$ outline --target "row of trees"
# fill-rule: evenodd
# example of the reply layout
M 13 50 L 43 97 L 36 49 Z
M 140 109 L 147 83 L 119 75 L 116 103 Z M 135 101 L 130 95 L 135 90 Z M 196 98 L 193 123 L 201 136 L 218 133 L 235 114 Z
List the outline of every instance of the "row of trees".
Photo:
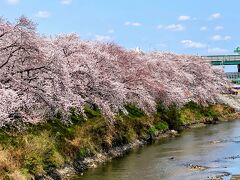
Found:
M 112 43 L 88 42 L 83 41 L 75 34 L 61 35 L 51 39 L 41 36 L 37 33 L 35 24 L 30 21 L 25 17 L 21 17 L 13 24 L 1 18 L 0 23 L 0 127 L 10 123 L 15 123 L 20 119 L 24 121 L 35 123 L 40 121 L 46 116 L 53 116 L 56 112 L 61 111 L 65 116 L 64 121 L 68 122 L 68 117 L 69 108 L 73 107 L 83 114 L 83 108 L 86 103 L 98 106 L 106 116 L 111 120 L 115 113 L 121 111 L 126 112 L 124 105 L 132 102 L 149 114 L 155 110 L 156 103 L 160 101 L 168 105 L 174 102 L 179 106 L 191 100 L 195 101 L 202 104 L 215 103 L 217 100 L 217 94 L 225 92 L 229 82 L 221 71 L 211 68 L 209 64 L 198 57 L 155 52 L 147 53 L 141 53 L 124 49 Z

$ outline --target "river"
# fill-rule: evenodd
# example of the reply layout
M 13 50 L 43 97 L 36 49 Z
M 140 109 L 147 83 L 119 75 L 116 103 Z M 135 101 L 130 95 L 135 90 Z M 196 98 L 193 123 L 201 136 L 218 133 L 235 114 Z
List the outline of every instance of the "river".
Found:
M 215 179 L 216 176 L 220 176 L 220 179 L 238 179 L 238 174 L 240 174 L 240 121 L 233 121 L 229 122 L 225 122 L 215 125 L 211 125 L 206 127 L 186 130 L 180 134 L 180 136 L 173 138 L 168 138 L 142 148 L 131 152 L 125 156 L 99 166 L 95 169 L 91 169 L 75 179 L 88 180 L 169 180 L 175 180 Z

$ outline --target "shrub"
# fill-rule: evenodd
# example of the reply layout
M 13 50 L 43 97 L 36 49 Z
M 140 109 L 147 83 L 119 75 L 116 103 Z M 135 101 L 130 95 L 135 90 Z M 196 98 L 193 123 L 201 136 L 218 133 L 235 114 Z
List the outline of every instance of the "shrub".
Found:
M 90 105 L 88 104 L 84 106 L 84 112 L 86 115 L 88 119 L 97 118 L 95 117 L 100 117 L 101 115 L 100 109 L 95 105 Z
M 170 106 L 166 107 L 161 103 L 160 102 L 157 106 L 157 114 L 160 118 L 161 120 L 165 121 L 168 125 L 170 129 L 179 130 L 181 126 L 183 123 L 180 117 L 180 112 L 176 105 L 177 104 L 171 104 Z
M 186 108 L 193 110 L 198 110 L 202 109 L 202 106 L 193 101 L 191 101 L 187 102 L 184 106 Z
M 70 119 L 73 124 L 80 124 L 84 122 L 85 122 L 85 120 L 82 114 L 76 112 L 76 109 L 72 108 L 70 110 Z
M 164 130 L 162 131 L 168 130 L 169 126 L 168 126 L 167 122 L 163 121 L 160 122 L 155 125 L 155 128 L 158 130 Z
M 24 160 L 24 168 L 27 169 L 28 173 L 35 174 L 33 175 L 38 175 L 44 172 L 43 168 L 43 164 L 42 159 L 37 153 L 35 156 L 26 157 Z
M 46 172 L 47 170 L 47 172 L 52 170 L 60 166 L 64 163 L 64 159 L 58 151 L 54 148 L 47 151 L 43 154 L 43 167 Z
M 55 118 L 53 120 L 49 121 L 47 125 L 50 129 L 53 135 L 54 134 L 59 140 L 63 140 L 65 138 L 71 138 L 73 137 L 75 133 L 75 129 L 74 125 L 70 125 L 68 126 L 61 121 L 61 119 Z
M 138 109 L 135 105 L 131 104 L 127 104 L 126 106 L 125 104 L 125 107 L 128 112 L 128 114 L 129 116 L 134 118 L 135 117 L 143 117 L 145 115 L 143 111 L 139 108 Z
M 83 159 L 90 154 L 88 150 L 89 149 L 84 148 L 80 148 L 78 152 L 76 153 L 76 157 L 78 160 L 82 160 Z
M 204 108 L 203 107 L 202 112 L 205 117 L 212 118 L 217 118 L 219 115 L 219 113 L 213 110 L 211 106 L 209 106 Z
M 155 134 L 158 130 L 157 131 L 156 127 L 153 127 L 149 128 L 147 132 L 150 134 Z

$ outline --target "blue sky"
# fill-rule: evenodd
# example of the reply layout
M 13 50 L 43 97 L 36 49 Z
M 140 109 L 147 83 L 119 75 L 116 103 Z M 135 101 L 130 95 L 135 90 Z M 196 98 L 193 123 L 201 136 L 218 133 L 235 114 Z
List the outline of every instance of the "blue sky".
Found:
M 77 32 L 82 39 L 91 40 L 112 41 L 121 45 L 127 48 L 134 48 L 139 47 L 147 51 L 157 50 L 162 51 L 169 51 L 179 53 L 200 55 L 219 54 L 232 54 L 234 48 L 240 44 L 240 36 L 239 32 L 240 20 L 240 14 L 239 10 L 240 4 L 239 0 L 148 0 L 69 0 L 0 0 L 0 15 L 9 20 L 13 21 L 21 15 L 25 15 L 34 21 L 38 23 L 38 30 L 41 34 L 50 35 L 55 35 L 61 33 Z

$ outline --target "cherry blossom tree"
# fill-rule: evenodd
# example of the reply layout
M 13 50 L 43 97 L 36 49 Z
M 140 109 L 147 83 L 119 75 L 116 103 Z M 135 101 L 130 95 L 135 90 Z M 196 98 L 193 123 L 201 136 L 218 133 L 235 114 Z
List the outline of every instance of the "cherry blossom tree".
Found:
M 36 123 L 52 116 L 58 112 L 62 112 L 64 123 L 71 123 L 68 118 L 69 108 L 74 108 L 80 113 L 84 114 L 84 110 L 85 103 L 99 107 L 108 119 L 113 120 L 115 114 L 121 111 L 127 113 L 124 105 L 131 103 L 136 105 L 149 115 L 155 111 L 156 104 L 160 101 L 167 105 L 175 102 L 179 107 L 191 100 L 204 105 L 218 102 L 217 95 L 226 91 L 229 83 L 223 72 L 212 68 L 209 63 L 196 56 L 184 55 L 178 55 L 170 53 L 151 52 L 147 53 L 128 50 L 112 43 L 106 43 L 82 41 L 77 34 L 72 34 L 60 35 L 53 38 L 48 38 L 40 36 L 36 30 L 36 26 L 24 16 L 18 19 L 15 24 L 6 21 L 1 18 L 0 23 L 0 127 L 10 123 L 14 123 L 19 120 L 34 123 Z

